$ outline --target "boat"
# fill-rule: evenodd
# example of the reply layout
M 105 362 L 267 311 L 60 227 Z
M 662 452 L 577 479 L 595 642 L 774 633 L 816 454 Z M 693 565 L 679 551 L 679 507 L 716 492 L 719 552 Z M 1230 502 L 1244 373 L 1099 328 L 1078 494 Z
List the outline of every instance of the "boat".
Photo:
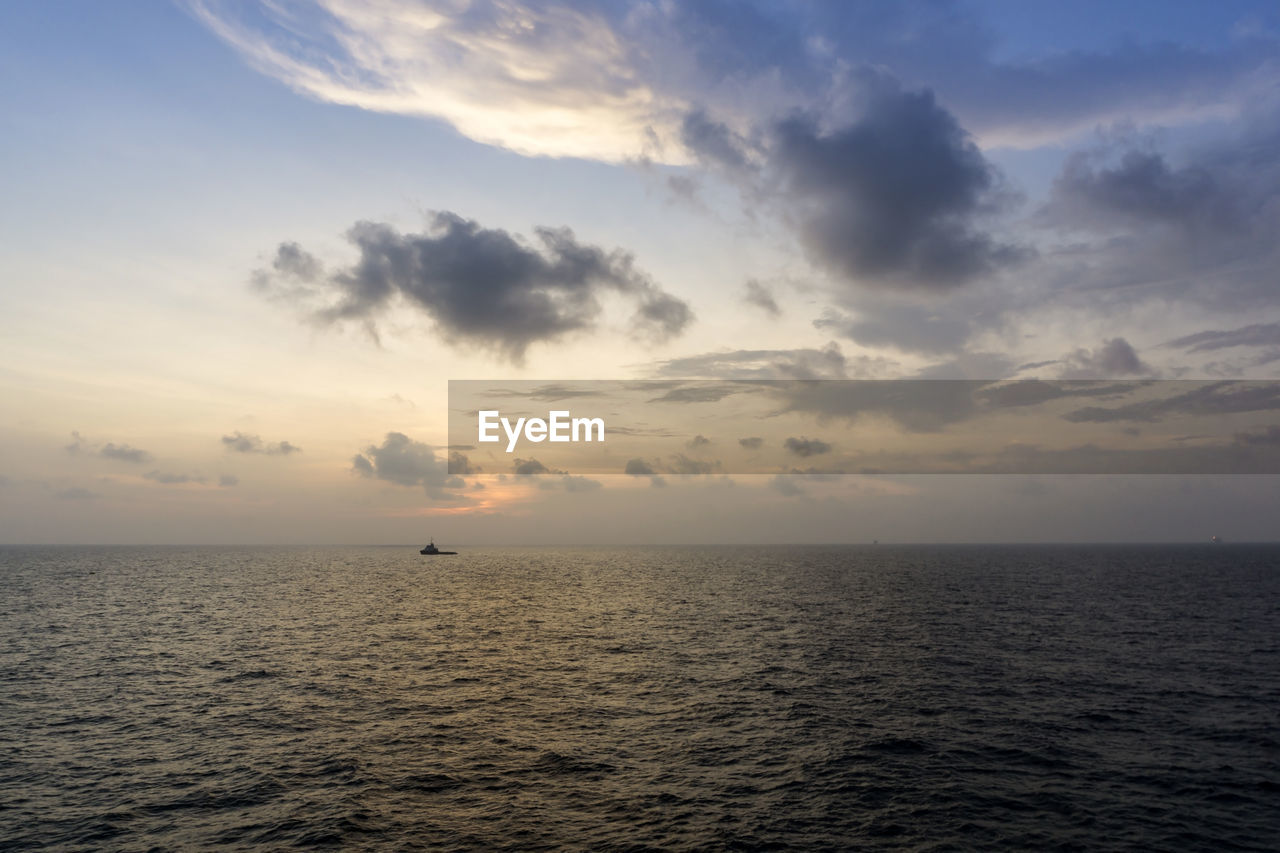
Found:
M 425 555 L 455 555 L 459 552 L 453 551 L 445 551 L 439 550 L 432 539 L 427 546 L 423 547 L 420 551 L 420 554 Z

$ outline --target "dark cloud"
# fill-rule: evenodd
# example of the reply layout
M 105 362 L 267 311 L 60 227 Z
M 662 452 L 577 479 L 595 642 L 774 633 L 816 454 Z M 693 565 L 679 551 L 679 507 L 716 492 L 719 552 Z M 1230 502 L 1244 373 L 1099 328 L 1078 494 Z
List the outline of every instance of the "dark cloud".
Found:
M 957 311 L 951 305 L 881 304 L 862 303 L 856 316 L 850 316 L 831 309 L 826 310 L 813 324 L 816 328 L 828 331 L 867 347 L 891 347 L 905 352 L 935 355 L 960 351 L 977 330 L 976 317 L 966 311 Z
M 100 445 L 87 443 L 78 431 L 72 431 L 73 441 L 64 448 L 70 455 L 78 455 L 83 452 L 89 451 L 103 458 L 135 464 L 144 464 L 153 460 L 153 455 L 144 450 L 132 447 L 127 444 L 117 444 L 110 442 Z
M 661 396 L 650 399 L 647 403 L 714 403 L 734 395 L 745 393 L 750 393 L 754 390 L 749 384 L 709 384 L 705 382 L 701 382 L 683 386 L 678 386 L 667 389 Z
M 721 167 L 732 171 L 742 170 L 749 165 L 744 142 L 724 124 L 711 120 L 704 110 L 698 109 L 685 114 L 680 130 L 681 143 L 700 158 L 704 163 Z
M 535 228 L 537 246 L 531 246 L 501 229 L 488 229 L 450 212 L 437 212 L 425 234 L 401 234 L 386 223 L 358 222 L 346 235 L 361 253 L 355 265 L 326 274 L 318 265 L 297 262 L 299 250 L 294 244 L 282 244 L 270 271 L 258 271 L 254 281 L 267 291 L 296 295 L 301 283 L 310 299 L 320 304 L 315 316 L 325 321 L 356 320 L 371 322 L 398 297 L 430 316 L 447 342 L 488 347 L 518 362 L 531 344 L 558 340 L 567 334 L 593 328 L 601 310 L 598 297 L 606 293 L 619 293 L 637 304 L 633 324 L 645 337 L 664 339 L 680 334 L 694 317 L 687 304 L 660 289 L 635 265 L 631 254 L 618 249 L 608 251 L 579 241 L 568 228 Z
M 700 185 L 698 181 L 687 175 L 669 175 L 666 180 L 666 185 L 674 197 L 697 208 L 703 207 L 700 197 Z
M 239 485 L 239 478 L 234 475 L 220 475 L 218 485 L 221 487 L 234 487 Z
M 1245 127 L 1174 156 L 1155 150 L 1150 142 L 1121 137 L 1069 157 L 1036 221 L 1073 240 L 1051 253 L 1046 273 L 1066 291 L 1081 290 L 1095 309 L 1146 298 L 1179 298 L 1218 310 L 1238 311 L 1273 306 L 1275 281 L 1272 271 L 1280 265 L 1280 246 L 1274 238 L 1280 226 L 1280 105 L 1262 105 L 1256 118 Z M 1265 326 L 1242 336 L 1267 335 Z
M 262 442 L 260 438 L 256 436 L 248 436 L 237 432 L 233 435 L 223 436 L 221 440 L 224 446 L 229 450 L 245 453 L 261 452 L 262 446 Z
M 831 444 L 815 439 L 788 437 L 784 442 L 784 446 L 788 451 L 805 458 L 815 455 L 825 454 L 832 449 Z
M 1105 342 L 1097 348 L 1089 349 L 1080 348 L 1062 359 L 1063 364 L 1062 377 L 1069 379 L 1081 379 L 1125 376 L 1148 375 L 1154 372 L 1150 366 L 1143 362 L 1130 344 L 1123 338 L 1118 337 Z
M 776 317 L 780 316 L 782 312 L 770 288 L 755 279 L 749 279 L 745 284 L 745 289 L 743 301 L 761 309 L 771 316 Z
M 666 376 L 696 377 L 701 376 L 723 379 L 841 379 L 851 377 L 882 375 L 896 366 L 896 362 L 881 358 L 862 356 L 847 358 L 835 341 L 820 349 L 806 348 L 782 350 L 735 350 L 687 356 L 660 362 L 656 366 L 656 373 Z
M 59 500 L 70 501 L 87 501 L 99 498 L 102 495 L 80 487 L 76 487 L 58 491 L 54 494 L 55 498 Z
M 642 297 L 632 321 L 635 328 L 641 335 L 655 342 L 663 342 L 682 333 L 694 320 L 693 310 L 685 302 L 669 294 L 660 292 L 650 292 Z
M 602 488 L 602 482 L 582 476 L 566 475 L 561 478 L 560 484 L 563 489 L 568 492 L 588 492 L 597 490 Z
M 763 445 L 763 439 L 759 437 L 746 437 L 737 440 L 741 447 L 748 450 L 759 450 Z
M 540 385 L 528 390 L 505 388 L 494 388 L 486 391 L 487 395 L 499 397 L 512 397 L 547 402 L 551 402 L 582 397 L 599 397 L 603 392 L 585 387 L 568 385 L 561 383 L 549 383 Z
M 1083 380 L 1049 381 L 1028 379 L 999 383 L 985 386 L 976 391 L 976 398 L 987 407 L 995 409 L 1034 406 L 1063 398 L 1094 397 L 1117 399 L 1151 383 L 1147 381 L 1122 383 L 1106 382 L 1092 382 Z
M 1164 16 L 1175 25 L 1172 31 L 1138 5 L 1099 25 L 1110 30 L 1106 48 L 1074 48 L 1068 43 L 1055 43 L 1051 49 L 1021 52 L 1009 59 L 997 55 L 1005 45 L 997 27 L 971 5 L 949 2 L 805 4 L 805 14 L 767 19 L 774 32 L 758 36 L 795 43 L 818 34 L 830 46 L 829 61 L 891 69 L 910 85 L 931 85 L 967 125 L 995 144 L 1027 145 L 1048 142 L 1128 116 L 1139 122 L 1168 124 L 1239 108 L 1253 86 L 1252 75 L 1266 74 L 1276 55 L 1275 38 L 1238 29 L 1221 49 L 1203 49 L 1181 44 L 1180 16 Z M 811 82 L 809 89 L 822 91 L 826 101 L 838 103 L 843 79 L 835 75 L 834 93 Z M 810 52 L 807 67 L 820 60 Z
M 637 458 L 629 460 L 626 464 L 624 471 L 625 474 L 639 476 L 652 476 L 657 474 L 652 465 L 642 459 Z
M 202 484 L 206 482 L 204 477 L 182 473 L 175 473 L 153 470 L 143 475 L 144 478 L 165 485 L 178 485 L 191 483 L 198 484 Z
M 934 432 L 972 416 L 976 410 L 974 393 L 983 383 L 946 380 L 902 380 L 898 381 L 794 382 L 776 382 L 767 387 L 777 398 L 783 411 L 813 414 L 820 419 L 829 418 L 850 421 L 870 416 L 886 417 L 908 432 Z
M 144 450 L 134 448 L 126 444 L 118 445 L 108 442 L 99 449 L 98 454 L 105 458 L 137 464 L 144 464 L 153 458 L 151 454 Z
M 1100 407 L 1087 407 L 1071 412 L 1064 416 L 1067 421 L 1096 423 L 1119 422 L 1154 422 L 1173 416 L 1206 416 L 1280 410 L 1280 383 L 1259 383 L 1225 381 L 1208 383 L 1187 383 L 1192 386 L 1190 390 L 1171 396 L 1131 403 L 1112 408 Z M 1179 383 L 1173 382 L 1167 387 L 1184 387 Z
M 457 502 L 465 499 L 453 492 L 464 488 L 466 483 L 460 476 L 450 475 L 448 460 L 438 457 L 431 446 L 414 440 L 399 432 L 389 432 L 381 445 L 371 445 L 352 459 L 352 471 L 360 476 L 379 479 L 405 486 L 421 486 L 433 500 Z
M 799 485 L 797 481 L 798 477 L 791 475 L 785 475 L 781 474 L 775 476 L 768 481 L 768 486 L 775 491 L 786 497 L 798 497 L 807 494 Z
M 132 447 L 127 444 L 117 444 L 110 442 L 100 445 L 91 445 L 86 442 L 77 430 L 71 433 L 74 442 L 65 446 L 65 450 L 72 455 L 77 455 L 88 450 L 103 458 L 135 464 L 144 464 L 153 460 L 153 455 L 144 450 Z
M 525 459 L 517 458 L 513 460 L 513 473 L 518 476 L 533 476 L 547 474 L 565 475 L 568 472 L 549 468 L 535 458 Z
M 240 453 L 248 453 L 286 456 L 296 452 L 301 452 L 300 448 L 286 440 L 272 443 L 264 443 L 259 436 L 237 431 L 230 435 L 224 435 L 221 439 L 222 444 L 228 450 Z
M 719 461 L 707 461 L 693 459 L 682 454 L 678 453 L 671 456 L 667 468 L 668 473 L 680 475 L 706 475 L 719 471 L 722 467 Z
M 1280 346 L 1280 323 L 1255 324 L 1228 331 L 1216 330 L 1208 330 L 1178 338 L 1168 342 L 1166 346 L 1182 348 L 1191 353 L 1238 347 Z
M 286 242 L 279 245 L 271 266 L 275 272 L 288 278 L 306 282 L 313 281 L 323 274 L 323 265 L 313 256 L 304 250 L 295 242 Z
M 812 261 L 849 282 L 909 289 L 943 290 L 1005 266 L 1022 257 L 1022 251 L 993 239 L 974 224 L 997 203 L 998 175 L 951 114 L 937 104 L 931 92 L 882 91 L 871 98 L 859 120 L 838 130 L 824 130 L 813 117 L 793 117 L 776 125 L 769 163 L 798 224 L 799 237 Z
M 1116 165 L 1109 167 L 1102 162 L 1106 153 L 1105 149 L 1076 152 L 1069 156 L 1054 185 L 1053 198 L 1045 213 L 1055 222 L 1091 230 L 1111 231 L 1116 225 L 1175 224 L 1190 230 L 1235 228 L 1239 225 L 1238 196 L 1206 167 L 1194 163 L 1178 169 L 1171 168 L 1162 154 L 1148 150 L 1129 150 L 1124 152 Z
M 364 477 L 375 477 L 375 469 L 373 463 L 365 456 L 361 454 L 356 454 L 352 460 L 352 471 Z
M 1264 429 L 1251 432 L 1240 432 L 1235 434 L 1234 439 L 1235 443 L 1245 445 L 1266 445 L 1273 446 L 1280 445 L 1280 425 L 1270 425 Z
M 951 359 L 922 368 L 917 374 L 918 378 L 924 380 L 985 380 L 1006 378 L 1016 372 L 1014 361 L 1002 353 L 984 352 L 963 352 Z
M 691 449 L 696 449 L 711 444 L 711 440 L 700 434 L 696 435 L 685 444 Z
M 448 457 L 448 462 L 447 467 L 450 474 L 464 476 L 469 476 L 482 472 L 481 468 L 470 463 L 469 457 L 458 450 L 450 449 Z M 468 445 L 467 449 L 472 449 Z

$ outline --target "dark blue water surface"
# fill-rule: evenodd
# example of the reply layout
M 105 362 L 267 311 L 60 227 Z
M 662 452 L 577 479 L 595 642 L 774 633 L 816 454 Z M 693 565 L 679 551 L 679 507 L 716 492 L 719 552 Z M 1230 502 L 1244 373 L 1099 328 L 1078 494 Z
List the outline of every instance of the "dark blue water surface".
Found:
M 406 548 L 0 548 L 0 847 L 59 850 L 245 848 L 600 850 L 763 849 L 1277 850 L 1280 838 L 1280 548 L 1269 546 L 1180 546 L 465 549 L 456 557 L 422 557 Z

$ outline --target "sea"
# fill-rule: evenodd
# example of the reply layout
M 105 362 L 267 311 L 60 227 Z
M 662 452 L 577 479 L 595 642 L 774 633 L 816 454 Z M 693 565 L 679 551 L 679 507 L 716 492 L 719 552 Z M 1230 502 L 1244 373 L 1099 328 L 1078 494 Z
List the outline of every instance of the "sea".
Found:
M 422 557 L 415 547 L 0 547 L 0 847 L 6 850 L 620 850 L 1256 850 L 1280 850 L 1280 545 L 458 548 L 458 556 Z

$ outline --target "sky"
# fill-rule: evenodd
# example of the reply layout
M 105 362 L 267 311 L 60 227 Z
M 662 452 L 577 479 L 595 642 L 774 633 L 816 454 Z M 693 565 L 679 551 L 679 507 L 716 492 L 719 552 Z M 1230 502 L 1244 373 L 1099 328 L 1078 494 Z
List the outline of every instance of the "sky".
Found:
M 1268 474 L 841 474 L 780 464 L 775 474 L 696 468 L 612 473 L 480 456 L 449 443 L 449 381 L 868 380 L 1209 381 L 1280 380 L 1280 14 L 1271 2 L 953 2 L 348 0 L 105 4 L 55 1 L 0 9 L 0 511 L 0 543 L 410 543 L 432 536 L 446 544 L 947 541 L 1149 541 L 1274 539 L 1280 480 Z M 1268 392 L 1230 413 L 1236 443 L 1280 443 L 1280 399 Z M 811 410 L 778 437 L 837 445 L 855 415 Z M 769 412 L 743 415 L 738 437 L 762 437 Z M 695 440 L 697 425 L 665 425 L 658 405 L 650 425 Z M 948 422 L 913 446 L 951 448 Z

